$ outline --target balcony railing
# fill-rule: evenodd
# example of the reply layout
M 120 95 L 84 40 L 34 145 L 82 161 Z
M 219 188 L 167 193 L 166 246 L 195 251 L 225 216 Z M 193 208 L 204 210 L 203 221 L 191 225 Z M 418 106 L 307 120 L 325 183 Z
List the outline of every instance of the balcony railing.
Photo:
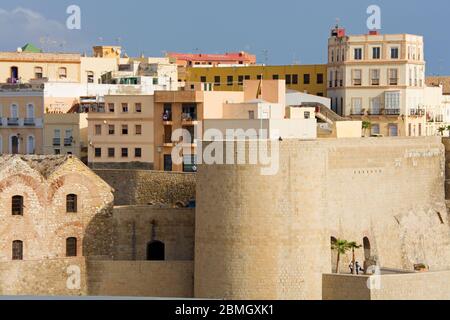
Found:
M 370 115 L 381 115 L 382 113 L 381 109 L 376 109 L 372 108 L 374 109 L 370 109 L 369 114 Z
M 413 116 L 423 116 L 425 115 L 425 111 L 424 109 L 416 108 L 412 108 L 414 109 L 410 109 L 410 115 Z
M 53 138 L 53 146 L 60 146 L 61 144 L 61 138 Z
M 353 79 L 353 85 L 356 86 L 361 86 L 362 84 L 362 80 L 360 79 Z
M 18 126 L 19 124 L 19 118 L 8 118 L 7 120 L 8 126 Z
M 372 85 L 380 85 L 380 80 L 378 79 L 372 79 L 371 82 Z
M 352 109 L 351 111 L 351 115 L 356 115 L 354 116 L 359 115 L 364 115 L 364 111 L 361 109 Z
M 384 109 L 384 114 L 387 115 L 400 115 L 400 109 Z
M 182 121 L 197 121 L 197 114 L 195 113 L 182 113 Z
M 389 84 L 392 85 L 398 85 L 398 78 L 390 78 L 389 80 Z
M 27 126 L 34 126 L 35 124 L 35 119 L 33 118 L 25 118 L 24 121 L 24 125 Z
M 72 146 L 73 142 L 73 139 L 71 138 L 65 138 L 64 141 L 64 146 Z

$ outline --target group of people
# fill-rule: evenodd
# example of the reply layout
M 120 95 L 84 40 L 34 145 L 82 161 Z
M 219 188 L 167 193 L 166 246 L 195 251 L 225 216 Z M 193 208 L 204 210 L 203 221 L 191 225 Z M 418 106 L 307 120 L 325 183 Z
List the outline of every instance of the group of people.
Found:
M 360 273 L 364 273 L 364 270 L 360 265 L 358 261 L 357 260 L 353 266 L 353 262 L 352 261 L 349 265 L 351 275 L 352 274 L 354 274 L 354 269 L 355 271 L 355 272 L 358 276 Z

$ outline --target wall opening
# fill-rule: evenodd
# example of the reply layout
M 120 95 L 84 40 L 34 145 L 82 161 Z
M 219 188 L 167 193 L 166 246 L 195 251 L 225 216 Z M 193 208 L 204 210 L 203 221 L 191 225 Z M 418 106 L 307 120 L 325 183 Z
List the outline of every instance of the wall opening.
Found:
M 165 246 L 163 242 L 159 241 L 152 241 L 147 244 L 147 260 L 152 261 L 164 261 L 165 259 Z
M 363 241 L 364 253 L 364 257 L 366 261 L 370 260 L 371 256 L 371 247 L 370 242 L 368 238 L 369 237 L 364 237 Z
M 337 254 L 336 250 L 333 250 L 332 248 L 335 243 L 336 245 L 337 240 L 333 235 L 330 239 L 331 260 L 331 272 L 333 273 L 337 273 Z

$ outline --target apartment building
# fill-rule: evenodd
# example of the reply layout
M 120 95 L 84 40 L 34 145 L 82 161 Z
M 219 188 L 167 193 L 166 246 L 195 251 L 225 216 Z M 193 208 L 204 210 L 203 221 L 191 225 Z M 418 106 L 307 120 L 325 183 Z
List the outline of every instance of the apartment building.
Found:
M 154 165 L 154 99 L 153 95 L 144 94 L 122 95 L 119 94 L 115 95 L 105 95 L 104 102 L 95 109 L 90 109 L 87 116 L 88 126 L 88 162 L 90 167 L 95 168 L 122 168 L 145 169 L 153 169 Z
M 85 163 L 87 163 L 88 137 L 87 113 L 48 113 L 44 115 L 44 124 L 43 153 L 47 155 L 64 155 L 69 154 L 77 157 Z
M 425 105 L 429 105 L 425 91 L 425 71 L 424 44 L 422 36 L 406 34 L 397 34 L 383 35 L 373 30 L 365 35 L 346 35 L 345 30 L 337 26 L 331 33 L 328 43 L 328 95 L 332 102 L 332 109 L 340 115 L 370 123 L 370 131 L 366 134 L 389 136 L 421 136 L 426 134 L 426 116 Z
M 43 101 L 43 91 L 40 86 L 22 85 L 0 85 L 0 153 L 5 154 L 42 154 L 43 148 L 43 116 L 44 112 Z
M 213 83 L 215 91 L 239 91 L 244 90 L 243 84 L 245 80 L 285 80 L 287 89 L 293 90 L 320 96 L 327 96 L 327 65 L 295 65 L 275 66 L 253 65 L 238 65 L 228 66 L 222 65 L 214 67 L 201 65 L 187 68 L 187 82 Z
M 223 103 L 236 103 L 244 101 L 244 92 L 232 92 L 210 91 L 208 86 L 200 86 L 200 84 L 193 84 L 193 88 L 188 84 L 186 91 L 156 91 L 154 99 L 155 103 L 155 153 L 155 170 L 173 171 L 182 172 L 192 172 L 196 170 L 197 137 L 202 137 L 203 132 L 202 128 L 204 119 L 222 118 L 223 114 Z M 183 163 L 179 164 L 174 163 L 172 159 L 172 152 L 174 147 L 180 143 L 183 143 Z M 174 132 L 178 129 L 185 129 L 190 135 L 190 137 L 180 137 L 180 139 L 175 141 L 172 138 Z

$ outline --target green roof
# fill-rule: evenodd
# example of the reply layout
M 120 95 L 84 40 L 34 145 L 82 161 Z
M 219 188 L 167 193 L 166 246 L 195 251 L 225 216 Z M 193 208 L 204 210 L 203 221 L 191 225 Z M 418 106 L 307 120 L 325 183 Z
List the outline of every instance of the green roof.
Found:
M 26 45 L 22 47 L 22 52 L 38 53 L 42 53 L 42 50 L 36 47 L 35 45 L 29 43 L 27 44 Z

